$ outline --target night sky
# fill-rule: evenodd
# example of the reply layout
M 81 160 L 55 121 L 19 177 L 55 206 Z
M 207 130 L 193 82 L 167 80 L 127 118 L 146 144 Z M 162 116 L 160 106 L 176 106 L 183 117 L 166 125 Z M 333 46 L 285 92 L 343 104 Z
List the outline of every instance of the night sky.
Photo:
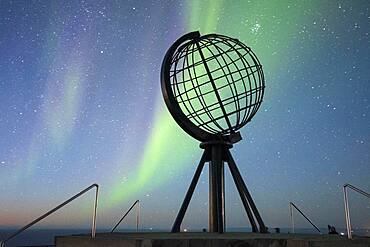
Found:
M 252 48 L 263 65 L 266 81 L 264 102 L 253 120 L 240 131 L 244 139 L 231 150 L 267 226 L 272 227 L 289 227 L 288 204 L 292 200 L 320 226 L 331 224 L 344 228 L 342 185 L 348 182 L 370 192 L 370 1 L 192 1 L 0 1 L 0 226 L 17 226 L 25 224 L 80 190 L 95 182 L 101 185 L 97 223 L 99 228 L 111 227 L 136 198 L 141 200 L 142 228 L 170 229 L 202 153 L 197 142 L 178 127 L 168 112 L 161 95 L 159 74 L 162 60 L 167 49 L 180 35 L 198 29 L 202 34 L 217 33 L 237 38 Z M 41 223 L 38 227 L 88 227 L 90 223 L 93 193 L 90 193 Z M 205 168 L 182 227 L 191 229 L 208 227 L 208 170 Z M 250 226 L 227 169 L 226 186 L 227 227 Z M 354 228 L 370 228 L 370 201 L 351 193 L 350 200 Z M 130 217 L 123 227 L 134 227 L 134 215 Z M 297 227 L 310 227 L 297 216 Z

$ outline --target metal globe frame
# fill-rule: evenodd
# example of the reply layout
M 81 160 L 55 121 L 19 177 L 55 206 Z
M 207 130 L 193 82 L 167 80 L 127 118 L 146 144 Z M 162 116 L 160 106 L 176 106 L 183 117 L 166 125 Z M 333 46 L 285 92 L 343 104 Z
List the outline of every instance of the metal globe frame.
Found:
M 252 119 L 262 102 L 265 85 L 262 67 L 257 57 L 250 48 L 238 40 L 223 35 L 211 34 L 200 36 L 200 32 L 191 32 L 178 39 L 168 50 L 163 61 L 161 75 L 161 86 L 166 105 L 177 123 L 191 136 L 201 141 L 222 140 L 234 143 L 242 139 L 238 131 Z M 197 71 L 200 67 L 203 72 Z
M 176 218 L 172 228 L 172 232 L 179 232 L 181 224 L 205 164 L 209 162 L 209 231 L 214 232 L 223 233 L 225 229 L 225 186 L 224 171 L 225 163 L 227 163 L 253 231 L 263 233 L 267 232 L 267 228 L 264 223 L 230 152 L 233 144 L 241 140 L 241 134 L 237 131 L 250 121 L 257 111 L 263 99 L 265 83 L 261 64 L 251 49 L 239 41 L 222 35 L 212 34 L 201 36 L 199 32 L 192 32 L 184 35 L 174 42 L 165 55 L 163 60 L 161 72 L 161 83 L 162 93 L 166 104 L 171 114 L 180 127 L 190 135 L 201 142 L 200 146 L 204 151 Z M 241 80 L 254 76 L 254 88 L 249 80 L 249 88 L 245 87 L 241 94 L 237 93 L 232 95 L 230 99 L 234 102 L 239 101 L 239 96 L 247 98 L 253 94 L 255 94 L 254 102 L 249 98 L 243 109 L 235 105 L 236 109 L 235 112 L 225 109 L 225 102 L 222 98 L 219 93 L 221 87 L 216 85 L 215 80 L 212 76 L 212 71 L 208 65 L 210 57 L 205 57 L 202 51 L 202 41 L 217 38 L 229 40 L 246 50 L 254 65 L 244 64 L 244 68 L 237 69 L 235 73 L 240 73 L 243 69 L 247 70 L 245 78 L 241 76 Z M 209 80 L 206 83 L 211 83 L 212 87 L 211 93 L 214 93 L 217 100 L 213 104 L 217 109 L 220 114 L 218 119 L 210 117 L 208 121 L 216 121 L 223 118 L 225 124 L 224 127 L 215 125 L 211 128 L 203 128 L 209 122 L 194 121 L 194 116 L 198 113 L 190 111 L 185 107 L 181 108 L 180 104 L 184 104 L 184 99 L 177 97 L 182 91 L 176 88 L 176 80 L 174 84 L 174 77 L 176 77 L 176 67 L 173 66 L 180 56 L 188 56 L 180 52 L 190 45 L 196 48 L 200 56 L 198 63 L 203 65 Z M 237 115 L 234 122 L 230 121 L 230 115 L 239 113 L 244 110 L 245 115 L 241 118 Z M 208 106 L 202 103 L 201 106 L 207 108 L 202 111 L 210 113 Z M 230 82 L 226 77 L 226 86 L 236 82 L 234 81 Z M 248 66 L 256 69 L 248 73 Z M 230 76 L 230 69 L 228 72 L 222 69 L 222 72 Z M 194 79 L 196 78 L 189 78 L 190 83 Z M 236 62 L 230 58 L 231 63 Z M 197 97 L 205 96 L 197 94 Z

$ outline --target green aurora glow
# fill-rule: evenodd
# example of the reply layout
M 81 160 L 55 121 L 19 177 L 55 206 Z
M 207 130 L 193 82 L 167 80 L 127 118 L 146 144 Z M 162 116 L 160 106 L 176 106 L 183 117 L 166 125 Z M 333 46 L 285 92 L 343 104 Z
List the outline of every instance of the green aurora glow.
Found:
M 267 75 L 277 70 L 279 64 L 285 59 L 279 54 L 283 54 L 284 50 L 274 50 L 270 43 L 273 38 L 279 43 L 285 43 L 286 50 L 290 46 L 288 37 L 295 34 L 299 26 L 299 21 L 304 21 L 299 13 L 310 7 L 309 1 L 301 5 L 301 11 L 286 9 L 286 3 L 282 4 L 278 1 L 258 1 L 251 3 L 244 1 L 236 2 L 232 4 L 219 0 L 199 1 L 195 0 L 188 2 L 185 7 L 184 23 L 187 23 L 186 28 L 188 32 L 198 30 L 203 34 L 218 33 L 235 37 L 250 46 L 260 59 L 265 71 L 268 71 Z M 176 165 L 176 173 L 188 167 L 194 168 L 194 164 L 189 164 L 189 158 L 199 150 L 197 142 L 188 137 L 184 132 L 174 121 L 168 112 L 161 95 L 161 91 L 158 91 L 154 123 L 144 149 L 143 155 L 136 170 L 129 176 L 130 180 L 123 185 L 119 183 L 114 187 L 109 204 L 113 205 L 126 200 L 132 200 L 136 193 L 146 186 L 159 186 L 172 175 L 168 172 L 162 172 Z M 267 91 L 275 86 L 267 79 Z M 288 85 L 278 85 L 283 88 Z M 167 155 L 170 149 L 171 155 Z M 273 95 L 272 91 L 269 96 Z

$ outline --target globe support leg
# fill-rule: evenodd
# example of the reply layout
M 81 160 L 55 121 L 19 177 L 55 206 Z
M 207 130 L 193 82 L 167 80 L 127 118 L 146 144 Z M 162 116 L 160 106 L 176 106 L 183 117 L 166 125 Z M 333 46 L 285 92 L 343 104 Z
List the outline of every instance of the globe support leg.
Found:
M 171 233 L 180 232 L 180 227 L 187 209 L 189 205 L 190 201 L 195 189 L 196 185 L 197 184 L 202 171 L 203 167 L 205 163 L 209 158 L 208 157 L 208 152 L 209 151 L 205 150 L 199 163 L 192 180 L 185 197 L 172 228 Z
M 258 232 L 258 228 L 256 223 L 247 198 L 246 197 L 241 185 L 240 186 L 240 181 L 237 176 L 235 170 L 232 165 L 231 167 L 229 163 L 229 168 L 231 173 L 236 187 L 238 191 L 240 197 L 242 201 L 244 208 L 246 212 L 251 225 L 252 231 L 253 232 Z
M 180 228 L 185 214 L 190 202 L 205 163 L 209 161 L 209 232 L 214 232 L 223 233 L 225 229 L 225 199 L 224 166 L 224 162 L 227 162 L 234 181 L 251 225 L 253 232 L 267 233 L 267 229 L 247 188 L 233 158 L 229 149 L 233 146 L 232 145 L 218 142 L 212 142 L 210 143 L 202 143 L 201 146 L 204 150 L 202 157 L 199 163 L 187 192 L 178 214 L 172 228 L 171 233 L 180 232 Z M 259 226 L 259 230 L 255 220 L 257 220 Z
M 226 151 L 229 167 L 231 172 L 237 188 L 238 190 L 244 205 L 245 206 L 244 202 L 246 199 L 248 203 L 253 212 L 254 216 L 255 216 L 260 227 L 260 232 L 263 233 L 267 233 L 267 229 L 265 225 L 251 196 L 243 180 L 241 175 L 231 154 L 229 150 Z M 248 216 L 251 222 L 251 225 L 254 220 L 251 220 L 251 218 L 248 214 Z M 244 192 L 241 195 L 240 191 Z M 252 224 L 252 231 L 253 229 L 254 228 Z M 248 213 L 248 210 L 246 210 L 247 212 Z
M 210 164 L 209 165 L 209 185 L 210 183 L 209 192 L 209 231 L 214 232 L 223 233 L 224 231 L 225 208 L 224 207 L 225 203 L 224 202 L 224 171 L 223 156 L 224 150 L 222 146 L 218 145 L 212 145 L 211 148 L 212 155 Z

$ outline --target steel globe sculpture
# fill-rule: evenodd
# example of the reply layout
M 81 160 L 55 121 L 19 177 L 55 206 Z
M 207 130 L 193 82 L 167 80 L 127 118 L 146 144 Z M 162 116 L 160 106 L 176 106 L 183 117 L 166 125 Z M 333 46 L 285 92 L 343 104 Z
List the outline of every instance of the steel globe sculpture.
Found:
M 165 101 L 171 113 L 180 126 L 193 137 L 201 141 L 222 140 L 233 142 L 240 140 L 240 136 L 237 131 L 252 119 L 262 102 L 265 84 L 262 67 L 258 59 L 251 49 L 236 39 L 221 35 L 213 34 L 200 36 L 199 32 L 193 32 L 182 37 L 170 48 L 164 60 L 162 70 L 162 88 Z
M 267 229 L 246 186 L 229 149 L 233 148 L 233 144 L 241 140 L 241 136 L 238 131 L 251 120 L 256 113 L 262 102 L 265 85 L 263 70 L 259 60 L 249 47 L 236 39 L 221 35 L 213 34 L 201 36 L 199 32 L 191 32 L 179 38 L 168 50 L 163 60 L 161 72 L 161 84 L 163 96 L 168 109 L 175 120 L 180 126 L 184 130 L 190 135 L 201 142 L 200 146 L 204 151 L 172 228 L 172 232 L 179 232 L 182 222 L 205 163 L 209 163 L 209 231 L 223 233 L 225 226 L 225 202 L 224 165 L 227 163 L 252 228 L 253 232 L 267 233 Z

